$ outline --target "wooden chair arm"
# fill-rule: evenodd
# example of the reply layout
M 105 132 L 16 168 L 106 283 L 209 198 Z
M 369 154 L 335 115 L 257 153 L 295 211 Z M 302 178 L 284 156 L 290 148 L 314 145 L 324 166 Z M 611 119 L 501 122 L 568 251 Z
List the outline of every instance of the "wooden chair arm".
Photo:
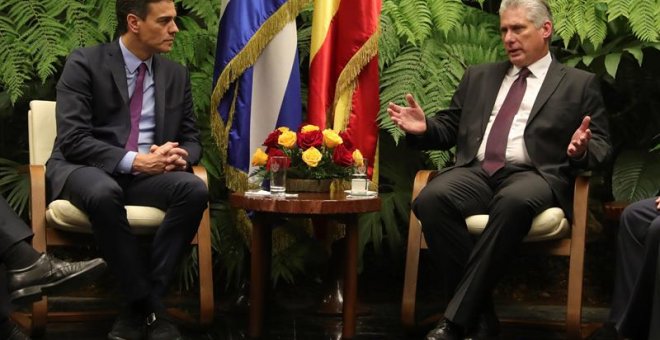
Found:
M 207 186 L 208 188 L 208 182 L 207 171 L 204 167 L 200 165 L 195 165 L 197 166 L 193 166 L 192 169 L 193 173 L 203 181 Z
M 30 203 L 31 225 L 33 233 L 32 244 L 34 249 L 39 252 L 46 252 L 46 219 L 45 215 L 47 206 L 46 203 L 45 166 L 41 165 L 29 165 L 28 172 L 29 170 L 30 188 Z

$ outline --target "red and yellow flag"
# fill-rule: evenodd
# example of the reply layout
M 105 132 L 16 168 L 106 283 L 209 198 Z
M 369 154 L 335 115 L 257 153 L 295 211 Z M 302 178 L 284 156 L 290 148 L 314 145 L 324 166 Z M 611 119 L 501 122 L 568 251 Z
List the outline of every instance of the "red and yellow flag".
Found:
M 377 182 L 377 174 L 373 173 L 376 157 L 378 138 L 378 126 L 376 120 L 379 109 L 379 80 L 377 55 L 378 51 L 379 19 L 381 8 L 381 0 L 315 0 L 314 8 L 311 43 L 309 93 L 308 99 L 307 120 L 311 124 L 340 131 L 346 131 L 365 158 L 369 160 L 370 173 Z

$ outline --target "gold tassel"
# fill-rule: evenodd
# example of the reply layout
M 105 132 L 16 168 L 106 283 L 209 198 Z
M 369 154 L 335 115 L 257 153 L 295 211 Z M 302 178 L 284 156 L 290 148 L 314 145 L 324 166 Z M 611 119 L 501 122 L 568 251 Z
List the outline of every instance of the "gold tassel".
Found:
M 380 35 L 380 28 L 378 28 L 376 32 L 371 36 L 353 56 L 342 70 L 338 78 L 335 90 L 335 97 L 333 103 L 333 109 L 337 106 L 340 96 L 347 92 L 349 93 L 351 99 L 357 84 L 357 78 L 362 70 L 376 55 L 378 51 L 378 39 Z M 349 100 L 349 105 L 347 105 L 347 112 L 350 113 L 352 108 L 352 100 Z M 345 117 L 346 122 L 344 126 L 347 126 L 348 114 L 346 114 Z

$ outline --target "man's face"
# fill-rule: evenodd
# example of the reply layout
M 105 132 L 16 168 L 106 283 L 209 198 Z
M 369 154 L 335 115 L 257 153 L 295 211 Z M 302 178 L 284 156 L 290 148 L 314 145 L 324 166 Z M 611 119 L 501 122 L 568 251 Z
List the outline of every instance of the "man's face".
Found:
M 522 7 L 512 7 L 500 13 L 500 30 L 503 43 L 511 63 L 519 67 L 526 67 L 538 60 L 547 54 L 548 50 L 548 46 L 545 40 L 550 38 L 552 31 L 552 25 L 550 21 L 546 21 L 538 29 L 527 17 L 527 10 Z
M 177 14 L 173 1 L 161 1 L 148 4 L 147 14 L 144 20 L 137 18 L 138 29 L 137 34 L 138 39 L 146 50 L 151 53 L 160 53 L 169 52 L 172 48 L 175 36 L 179 30 L 174 20 Z

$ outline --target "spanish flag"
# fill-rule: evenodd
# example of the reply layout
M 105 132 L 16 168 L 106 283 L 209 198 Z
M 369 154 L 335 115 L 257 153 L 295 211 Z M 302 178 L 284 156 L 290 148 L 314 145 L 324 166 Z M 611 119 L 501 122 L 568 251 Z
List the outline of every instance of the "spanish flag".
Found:
M 378 175 L 373 173 L 377 149 L 378 135 L 377 115 L 379 110 L 379 81 L 377 56 L 379 31 L 379 19 L 381 8 L 381 0 L 315 0 L 314 5 L 310 59 L 310 71 L 307 120 L 310 124 L 345 132 L 350 136 L 356 146 L 369 161 L 370 173 L 375 182 Z

